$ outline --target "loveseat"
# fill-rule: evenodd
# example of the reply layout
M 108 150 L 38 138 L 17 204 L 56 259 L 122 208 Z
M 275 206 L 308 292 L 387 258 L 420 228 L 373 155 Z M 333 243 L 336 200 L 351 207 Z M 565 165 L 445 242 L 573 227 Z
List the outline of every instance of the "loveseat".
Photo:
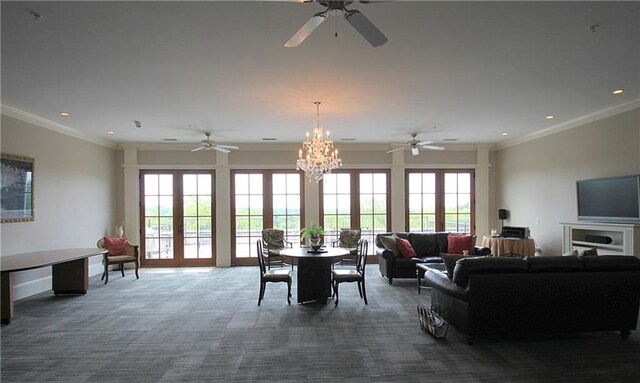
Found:
M 425 273 L 425 279 L 431 287 L 431 302 L 440 308 L 445 320 L 465 334 L 469 343 L 473 342 L 474 336 L 484 334 L 506 334 L 605 331 L 618 331 L 625 340 L 637 326 L 640 298 L 640 259 L 633 256 L 589 256 L 582 257 L 541 256 L 522 258 L 496 257 L 467 257 L 456 261 L 451 280 L 445 272 L 429 270 Z
M 416 278 L 416 263 L 443 263 L 440 253 L 448 253 L 448 236 L 451 234 L 447 232 L 428 233 L 391 232 L 385 233 L 377 234 L 375 238 L 375 249 L 378 260 L 379 269 L 382 276 L 388 278 L 389 284 L 392 284 L 394 278 Z M 390 236 L 394 234 L 399 238 L 408 239 L 416 254 L 416 257 L 408 259 L 395 255 L 382 244 L 380 236 Z M 492 250 L 482 247 L 475 247 L 475 255 L 489 255 Z

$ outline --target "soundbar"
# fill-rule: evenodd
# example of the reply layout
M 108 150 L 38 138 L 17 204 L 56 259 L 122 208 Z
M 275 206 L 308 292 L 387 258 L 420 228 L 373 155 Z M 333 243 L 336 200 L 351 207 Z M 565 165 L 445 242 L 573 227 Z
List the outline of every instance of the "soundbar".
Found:
M 587 234 L 586 236 L 585 234 L 585 241 L 588 242 L 602 244 L 610 244 L 614 241 L 611 237 L 602 235 L 591 235 Z

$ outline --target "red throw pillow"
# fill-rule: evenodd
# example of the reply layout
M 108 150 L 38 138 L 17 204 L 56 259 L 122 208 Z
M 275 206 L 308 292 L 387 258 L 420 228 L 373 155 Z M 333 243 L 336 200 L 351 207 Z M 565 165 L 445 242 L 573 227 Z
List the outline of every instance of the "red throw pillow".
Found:
M 108 251 L 110 255 L 121 255 L 125 253 L 125 246 L 126 238 L 108 237 L 104 237 L 104 246 Z
M 469 235 L 448 235 L 448 249 L 447 253 L 452 254 L 463 254 L 464 249 L 468 251 L 469 255 L 474 255 L 474 240 L 473 236 Z
M 401 238 L 396 238 L 396 244 L 398 249 L 401 256 L 406 259 L 410 259 L 417 256 L 411 244 L 408 240 Z

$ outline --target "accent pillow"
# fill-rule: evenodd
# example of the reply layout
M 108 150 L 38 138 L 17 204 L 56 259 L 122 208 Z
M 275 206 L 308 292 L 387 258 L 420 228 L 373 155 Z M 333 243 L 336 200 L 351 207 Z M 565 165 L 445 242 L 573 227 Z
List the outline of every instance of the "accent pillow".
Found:
M 400 255 L 404 258 L 406 259 L 410 259 L 416 257 L 416 254 L 409 240 L 397 237 L 396 238 L 396 245 Z
M 457 261 L 466 256 L 459 254 L 455 254 L 441 253 L 440 255 L 442 259 L 446 269 L 447 274 L 450 280 L 452 280 L 453 276 L 453 272 Z
M 108 249 L 109 254 L 114 256 L 121 255 L 125 253 L 125 244 L 126 240 L 125 238 L 109 237 L 104 237 L 104 248 Z
M 577 257 L 578 255 L 578 251 L 575 249 L 572 250 L 563 254 L 563 256 L 572 256 Z
M 474 237 L 470 235 L 450 235 L 447 237 L 448 245 L 448 254 L 463 254 L 463 250 L 467 250 L 469 255 L 474 255 Z
M 397 257 L 399 255 L 399 251 L 397 247 L 396 240 L 398 238 L 394 233 L 393 235 L 387 236 L 380 236 L 380 240 L 385 248 L 386 249 L 390 251 L 391 251 L 392 255 Z

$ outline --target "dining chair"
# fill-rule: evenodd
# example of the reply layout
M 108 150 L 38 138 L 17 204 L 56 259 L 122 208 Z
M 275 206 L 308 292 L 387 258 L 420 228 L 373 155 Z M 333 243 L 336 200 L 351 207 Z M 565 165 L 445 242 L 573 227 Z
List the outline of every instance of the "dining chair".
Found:
M 277 262 L 282 266 L 286 265 L 281 254 L 282 250 L 293 247 L 293 243 L 286 240 L 284 230 L 272 228 L 262 229 L 262 245 L 266 251 L 265 251 L 267 267 L 270 271 L 272 259 Z M 293 261 L 291 264 L 293 270 Z
M 286 269 L 268 270 L 267 269 L 265 261 L 265 250 L 262 241 L 258 239 L 257 244 L 257 249 L 260 272 L 260 287 L 258 303 L 259 306 L 264 296 L 265 290 L 267 282 L 286 282 L 288 287 L 287 301 L 290 306 L 291 302 L 291 288 L 292 280 L 291 271 Z
M 335 299 L 335 306 L 337 307 L 339 300 L 338 288 L 340 283 L 347 282 L 357 282 L 360 297 L 363 298 L 366 305 L 368 304 L 366 295 L 365 282 L 365 269 L 367 260 L 368 242 L 366 239 L 362 239 L 362 245 L 360 246 L 355 269 L 336 269 L 332 270 L 332 278 L 333 296 Z
M 111 237 L 104 237 L 97 241 L 97 247 L 106 249 L 109 251 L 103 254 L 103 261 L 104 270 L 101 279 L 105 281 L 104 284 L 108 284 L 109 274 L 109 267 L 112 265 L 118 265 L 123 277 L 125 276 L 124 271 L 124 263 L 134 263 L 136 279 L 139 279 L 138 268 L 139 270 L 139 249 L 138 245 L 134 245 L 125 238 Z

